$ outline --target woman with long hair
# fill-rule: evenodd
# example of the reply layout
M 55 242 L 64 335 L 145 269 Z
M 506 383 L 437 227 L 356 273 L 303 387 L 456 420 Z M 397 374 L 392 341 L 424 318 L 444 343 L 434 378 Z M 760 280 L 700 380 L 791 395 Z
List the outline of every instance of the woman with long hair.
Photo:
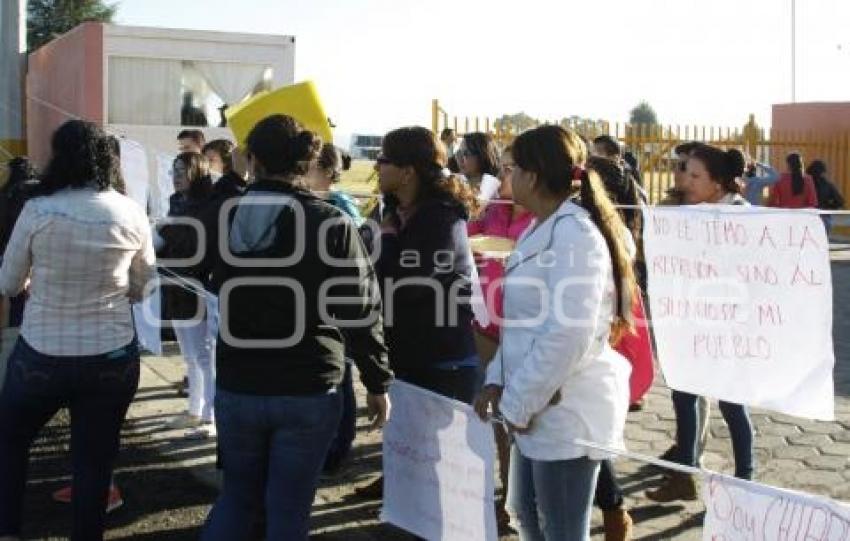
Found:
M 476 391 L 478 364 L 472 330 L 473 315 L 469 302 L 473 262 L 466 232 L 467 220 L 477 214 L 479 205 L 470 187 L 459 178 L 444 171 L 446 160 L 444 147 L 430 131 L 421 127 L 406 127 L 389 132 L 383 139 L 382 150 L 377 160 L 380 189 L 384 195 L 386 207 L 381 226 L 381 251 L 376 266 L 383 288 L 384 302 L 391 305 L 392 321 L 387 321 L 386 336 L 391 366 L 397 378 L 455 399 L 471 403 Z
M 843 208 L 845 203 L 844 198 L 836 186 L 826 177 L 827 169 L 825 162 L 822 160 L 814 160 L 806 169 L 806 173 L 812 177 L 815 185 L 818 203 L 818 208 L 822 210 L 838 210 Z M 828 213 L 821 216 L 829 235 L 832 224 L 832 216 Z
M 703 203 L 726 205 L 750 205 L 742 195 L 738 178 L 744 173 L 745 163 L 740 152 L 725 151 L 707 144 L 700 144 L 691 150 L 682 187 L 685 203 L 693 205 Z M 752 479 L 754 467 L 753 460 L 753 430 L 747 409 L 743 405 L 726 402 L 721 400 L 718 405 L 730 432 L 735 460 L 735 476 L 744 479 Z M 686 392 L 674 391 L 672 396 L 677 423 L 677 460 L 685 466 L 698 467 L 697 451 L 699 438 L 697 396 Z M 671 472 L 658 489 L 648 491 L 646 496 L 655 501 L 664 502 L 679 500 L 696 500 L 699 496 L 695 479 L 690 474 Z
M 791 153 L 786 158 L 787 171 L 780 176 L 779 180 L 770 190 L 767 206 L 791 209 L 810 208 L 816 208 L 818 204 L 817 194 L 813 179 L 805 173 L 803 159 L 799 153 Z
M 180 264 L 166 267 L 163 281 L 168 318 L 174 323 L 174 331 L 187 367 L 189 386 L 188 409 L 167 423 L 169 429 L 186 431 L 185 436 L 201 440 L 215 434 L 214 409 L 215 381 L 213 359 L 217 329 L 217 303 L 209 292 L 209 276 L 196 268 Z M 209 176 L 208 162 L 204 155 L 193 152 L 184 152 L 175 157 L 172 168 L 175 192 L 171 197 L 168 218 L 158 226 L 158 256 L 163 259 L 188 260 L 207 249 L 207 245 L 201 247 L 198 228 L 203 228 L 203 220 L 212 202 L 212 182 Z M 188 224 L 185 220 L 193 220 L 195 225 Z
M 584 169 L 588 148 L 575 132 L 556 126 L 541 126 L 519 135 L 511 147 L 514 166 L 511 176 L 514 199 L 534 214 L 537 222 L 520 237 L 516 249 L 506 262 L 504 293 L 504 321 L 499 349 L 487 370 L 486 384 L 474 406 L 483 419 L 496 413 L 513 433 L 508 502 L 523 540 L 589 540 L 589 522 L 599 463 L 610 455 L 576 444 L 578 438 L 612 447 L 621 447 L 629 396 L 629 363 L 610 347 L 623 334 L 632 330 L 631 313 L 635 289 L 634 272 L 624 245 L 624 226 L 597 175 Z
M 29 278 L 29 294 L 19 338 L 9 361 L 9 372 L 0 396 L 0 536 L 20 536 L 29 447 L 41 428 L 62 408 L 70 408 L 73 486 L 73 540 L 102 540 L 111 472 L 119 450 L 121 426 L 138 385 L 140 365 L 130 304 L 141 299 L 145 287 L 154 274 L 155 259 L 147 217 L 139 205 L 114 190 L 119 173 L 117 158 L 104 131 L 92 123 L 75 120 L 62 124 L 52 137 L 52 156 L 43 177 L 40 196 L 27 202 L 12 232 L 0 271 L 0 295 L 20 294 Z
M 503 300 L 502 283 L 504 275 L 504 259 L 513 248 L 517 240 L 529 226 L 534 218 L 533 214 L 513 200 L 510 177 L 513 166 L 510 145 L 503 150 L 500 167 L 498 200 L 490 202 L 479 219 L 470 221 L 467 228 L 481 279 L 482 292 L 489 320 L 485 325 L 475 320 L 475 340 L 478 353 L 484 370 L 498 350 L 501 330 L 499 322 L 503 316 Z M 507 492 L 510 457 L 510 442 L 508 434 L 500 424 L 494 424 L 494 431 L 498 454 L 499 470 L 503 494 Z M 497 518 L 501 531 L 509 530 L 509 517 L 505 508 L 505 500 L 497 501 Z M 502 245 L 495 250 L 488 249 L 487 243 L 495 241 Z
M 500 154 L 497 144 L 491 135 L 481 132 L 474 132 L 463 135 L 457 154 L 459 158 L 459 168 L 482 204 L 486 205 L 488 201 L 496 196 L 501 184 L 498 178 L 499 172 L 499 160 Z

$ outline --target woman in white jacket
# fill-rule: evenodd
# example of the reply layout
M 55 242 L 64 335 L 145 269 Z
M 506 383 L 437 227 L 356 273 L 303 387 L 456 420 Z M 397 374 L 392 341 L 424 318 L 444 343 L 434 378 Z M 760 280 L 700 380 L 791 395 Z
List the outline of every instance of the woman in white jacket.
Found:
M 486 385 L 476 402 L 477 413 L 485 418 L 491 410 L 501 415 L 515 436 L 511 454 L 509 506 L 516 518 L 521 540 L 589 540 L 589 518 L 600 460 L 610 457 L 576 442 L 580 439 L 612 447 L 620 447 L 628 404 L 630 365 L 609 344 L 631 327 L 631 302 L 635 286 L 631 263 L 624 247 L 624 226 L 595 173 L 588 174 L 582 167 L 587 155 L 586 146 L 575 133 L 557 126 L 544 126 L 522 133 L 511 147 L 515 165 L 510 174 L 515 201 L 534 213 L 537 223 L 522 235 L 505 268 L 504 303 L 505 316 L 501 345 L 487 371 Z

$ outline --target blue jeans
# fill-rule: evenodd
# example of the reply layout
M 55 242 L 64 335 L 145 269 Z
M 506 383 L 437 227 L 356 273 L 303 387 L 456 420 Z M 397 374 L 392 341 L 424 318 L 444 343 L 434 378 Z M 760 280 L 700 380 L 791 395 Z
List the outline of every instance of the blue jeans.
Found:
M 339 387 L 342 399 L 342 413 L 336 433 L 331 443 L 324 465 L 324 471 L 332 473 L 338 470 L 350 453 L 356 434 L 356 425 L 357 407 L 352 375 L 352 366 L 350 362 L 346 362 L 343 380 Z
M 232 393 L 218 388 L 215 399 L 216 422 L 223 474 L 223 489 L 207 519 L 202 536 L 203 541 L 233 541 L 256 538 L 255 531 L 265 511 L 266 539 L 300 541 L 308 539 L 310 509 L 315 495 L 319 477 L 330 443 L 339 424 L 341 412 L 341 396 L 336 390 L 325 394 L 302 396 L 261 396 Z
M 508 499 L 508 507 L 515 515 L 521 541 L 588 541 L 589 537 L 591 510 L 600 463 L 585 457 L 570 460 L 552 461 L 539 461 L 524 457 L 515 444 L 511 450 L 510 477 Z
M 69 408 L 71 419 L 72 485 L 73 494 L 72 509 L 74 518 L 71 540 L 102 540 L 111 472 L 120 447 L 120 429 L 137 388 L 139 379 L 139 353 L 135 342 L 107 354 L 82 357 L 59 357 L 40 354 L 20 337 L 10 358 L 7 378 L 0 396 L 0 535 L 20 535 L 22 516 L 22 503 L 25 490 L 30 446 L 41 428 L 62 408 Z
M 752 479 L 754 467 L 753 462 L 753 428 L 746 408 L 742 405 L 720 401 L 719 406 L 730 433 L 735 461 L 735 476 L 744 479 Z M 679 461 L 684 465 L 696 467 L 697 425 L 698 416 L 697 407 L 697 396 L 689 393 L 677 391 L 672 394 L 677 423 L 677 448 L 679 455 Z

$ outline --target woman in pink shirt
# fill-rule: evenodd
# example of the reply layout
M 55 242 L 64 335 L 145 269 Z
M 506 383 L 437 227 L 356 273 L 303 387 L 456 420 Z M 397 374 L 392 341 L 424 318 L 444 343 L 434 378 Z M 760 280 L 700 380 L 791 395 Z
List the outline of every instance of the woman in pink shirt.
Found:
M 513 164 L 510 146 L 503 151 L 499 176 L 501 182 L 497 195 L 498 199 L 490 202 L 480 219 L 468 222 L 468 234 L 472 240 L 477 236 L 497 237 L 516 241 L 532 222 L 533 214 L 521 206 L 514 203 L 510 179 L 510 174 Z M 502 280 L 504 275 L 504 258 L 474 253 L 480 276 L 482 291 L 490 321 L 484 326 L 479 321 L 474 322 L 476 347 L 484 367 L 491 361 L 499 345 L 500 335 L 499 323 L 503 316 Z M 510 442 L 507 433 L 497 423 L 494 427 L 499 457 L 500 476 L 503 489 L 503 494 L 507 494 Z M 501 532 L 506 532 L 509 522 L 503 499 L 497 503 L 497 516 Z
M 791 209 L 810 208 L 816 208 L 818 204 L 815 185 L 811 176 L 804 174 L 804 166 L 802 158 L 799 153 L 792 153 L 787 156 L 786 161 L 789 171 L 782 174 L 779 181 L 771 188 L 767 206 Z

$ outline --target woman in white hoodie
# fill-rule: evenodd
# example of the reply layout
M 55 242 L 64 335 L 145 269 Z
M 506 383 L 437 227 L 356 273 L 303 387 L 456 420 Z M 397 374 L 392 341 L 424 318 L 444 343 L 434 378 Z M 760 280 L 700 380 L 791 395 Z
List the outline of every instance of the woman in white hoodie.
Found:
M 501 345 L 487 371 L 486 385 L 475 403 L 478 413 L 485 418 L 491 410 L 502 417 L 515 436 L 511 454 L 509 508 L 514 512 L 521 540 L 589 540 L 589 517 L 600 462 L 610 456 L 579 444 L 577 439 L 620 448 L 629 398 L 629 363 L 611 348 L 611 343 L 631 328 L 631 303 L 635 289 L 634 274 L 624 246 L 624 227 L 597 175 L 582 168 L 588 153 L 585 145 L 576 133 L 557 126 L 543 126 L 523 133 L 513 143 L 511 180 L 515 200 L 536 215 L 536 223 L 520 237 L 514 253 L 507 260 L 505 270 L 503 331 Z

